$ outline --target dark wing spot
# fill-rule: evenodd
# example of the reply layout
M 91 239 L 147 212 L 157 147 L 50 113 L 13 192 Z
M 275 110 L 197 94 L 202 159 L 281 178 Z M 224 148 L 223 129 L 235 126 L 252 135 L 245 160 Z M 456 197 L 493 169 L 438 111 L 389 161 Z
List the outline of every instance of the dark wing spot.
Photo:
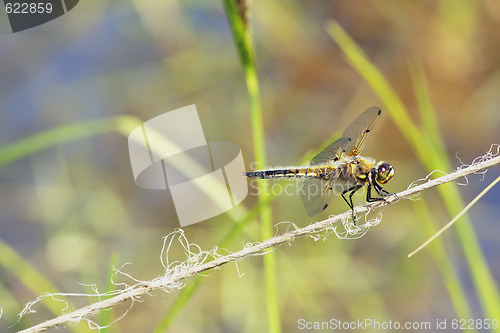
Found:
M 378 115 L 382 114 L 381 113 L 381 109 L 378 110 Z
M 325 204 L 325 205 L 322 210 L 325 210 L 328 206 L 328 204 Z

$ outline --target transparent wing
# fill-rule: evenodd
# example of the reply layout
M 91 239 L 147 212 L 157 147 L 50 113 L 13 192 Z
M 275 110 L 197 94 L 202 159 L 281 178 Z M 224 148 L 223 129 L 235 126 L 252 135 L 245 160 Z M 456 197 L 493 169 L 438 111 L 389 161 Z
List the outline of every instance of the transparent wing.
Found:
M 371 130 L 379 117 L 381 113 L 381 109 L 378 107 L 371 107 L 355 119 L 345 130 L 342 136 L 344 138 L 351 138 L 345 149 L 345 153 L 350 156 L 357 156 L 362 150 L 365 144 L 366 140 L 368 134 Z
M 330 177 L 328 180 L 319 178 L 306 178 L 301 188 L 301 198 L 307 214 L 311 217 L 318 214 L 327 208 L 328 204 L 329 204 L 332 192 L 332 184 L 338 179 L 338 174 L 333 177 Z
M 337 140 L 330 145 L 326 148 L 319 154 L 312 159 L 311 165 L 317 165 L 326 163 L 333 160 L 337 160 L 344 156 L 351 140 L 352 139 L 344 137 Z

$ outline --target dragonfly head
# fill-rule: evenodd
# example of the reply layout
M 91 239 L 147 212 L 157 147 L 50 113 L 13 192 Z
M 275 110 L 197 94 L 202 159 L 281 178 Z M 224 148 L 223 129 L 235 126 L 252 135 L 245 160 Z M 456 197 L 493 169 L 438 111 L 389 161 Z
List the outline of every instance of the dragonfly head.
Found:
M 394 169 L 391 165 L 386 162 L 382 161 L 381 161 L 377 163 L 376 168 L 376 181 L 381 184 L 384 184 L 391 180 L 394 175 Z

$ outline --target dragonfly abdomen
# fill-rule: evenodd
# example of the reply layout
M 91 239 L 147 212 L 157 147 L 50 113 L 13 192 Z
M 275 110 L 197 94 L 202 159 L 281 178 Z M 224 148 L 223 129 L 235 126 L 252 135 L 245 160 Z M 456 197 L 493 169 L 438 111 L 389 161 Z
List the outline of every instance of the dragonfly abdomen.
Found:
M 251 172 L 245 173 L 245 176 L 252 178 L 268 179 L 271 178 L 325 178 L 331 173 L 335 171 L 335 167 L 330 165 L 326 165 L 322 166 L 306 167 L 294 168 L 278 169 L 262 170 Z

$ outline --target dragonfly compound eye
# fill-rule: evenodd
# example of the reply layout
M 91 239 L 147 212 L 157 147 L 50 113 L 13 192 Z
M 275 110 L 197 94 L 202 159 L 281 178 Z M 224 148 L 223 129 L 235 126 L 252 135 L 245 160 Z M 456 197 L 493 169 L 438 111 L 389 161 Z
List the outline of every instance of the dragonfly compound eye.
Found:
M 384 184 L 388 182 L 394 175 L 394 168 L 390 165 L 387 163 L 382 161 L 378 163 L 377 168 L 377 182 Z

